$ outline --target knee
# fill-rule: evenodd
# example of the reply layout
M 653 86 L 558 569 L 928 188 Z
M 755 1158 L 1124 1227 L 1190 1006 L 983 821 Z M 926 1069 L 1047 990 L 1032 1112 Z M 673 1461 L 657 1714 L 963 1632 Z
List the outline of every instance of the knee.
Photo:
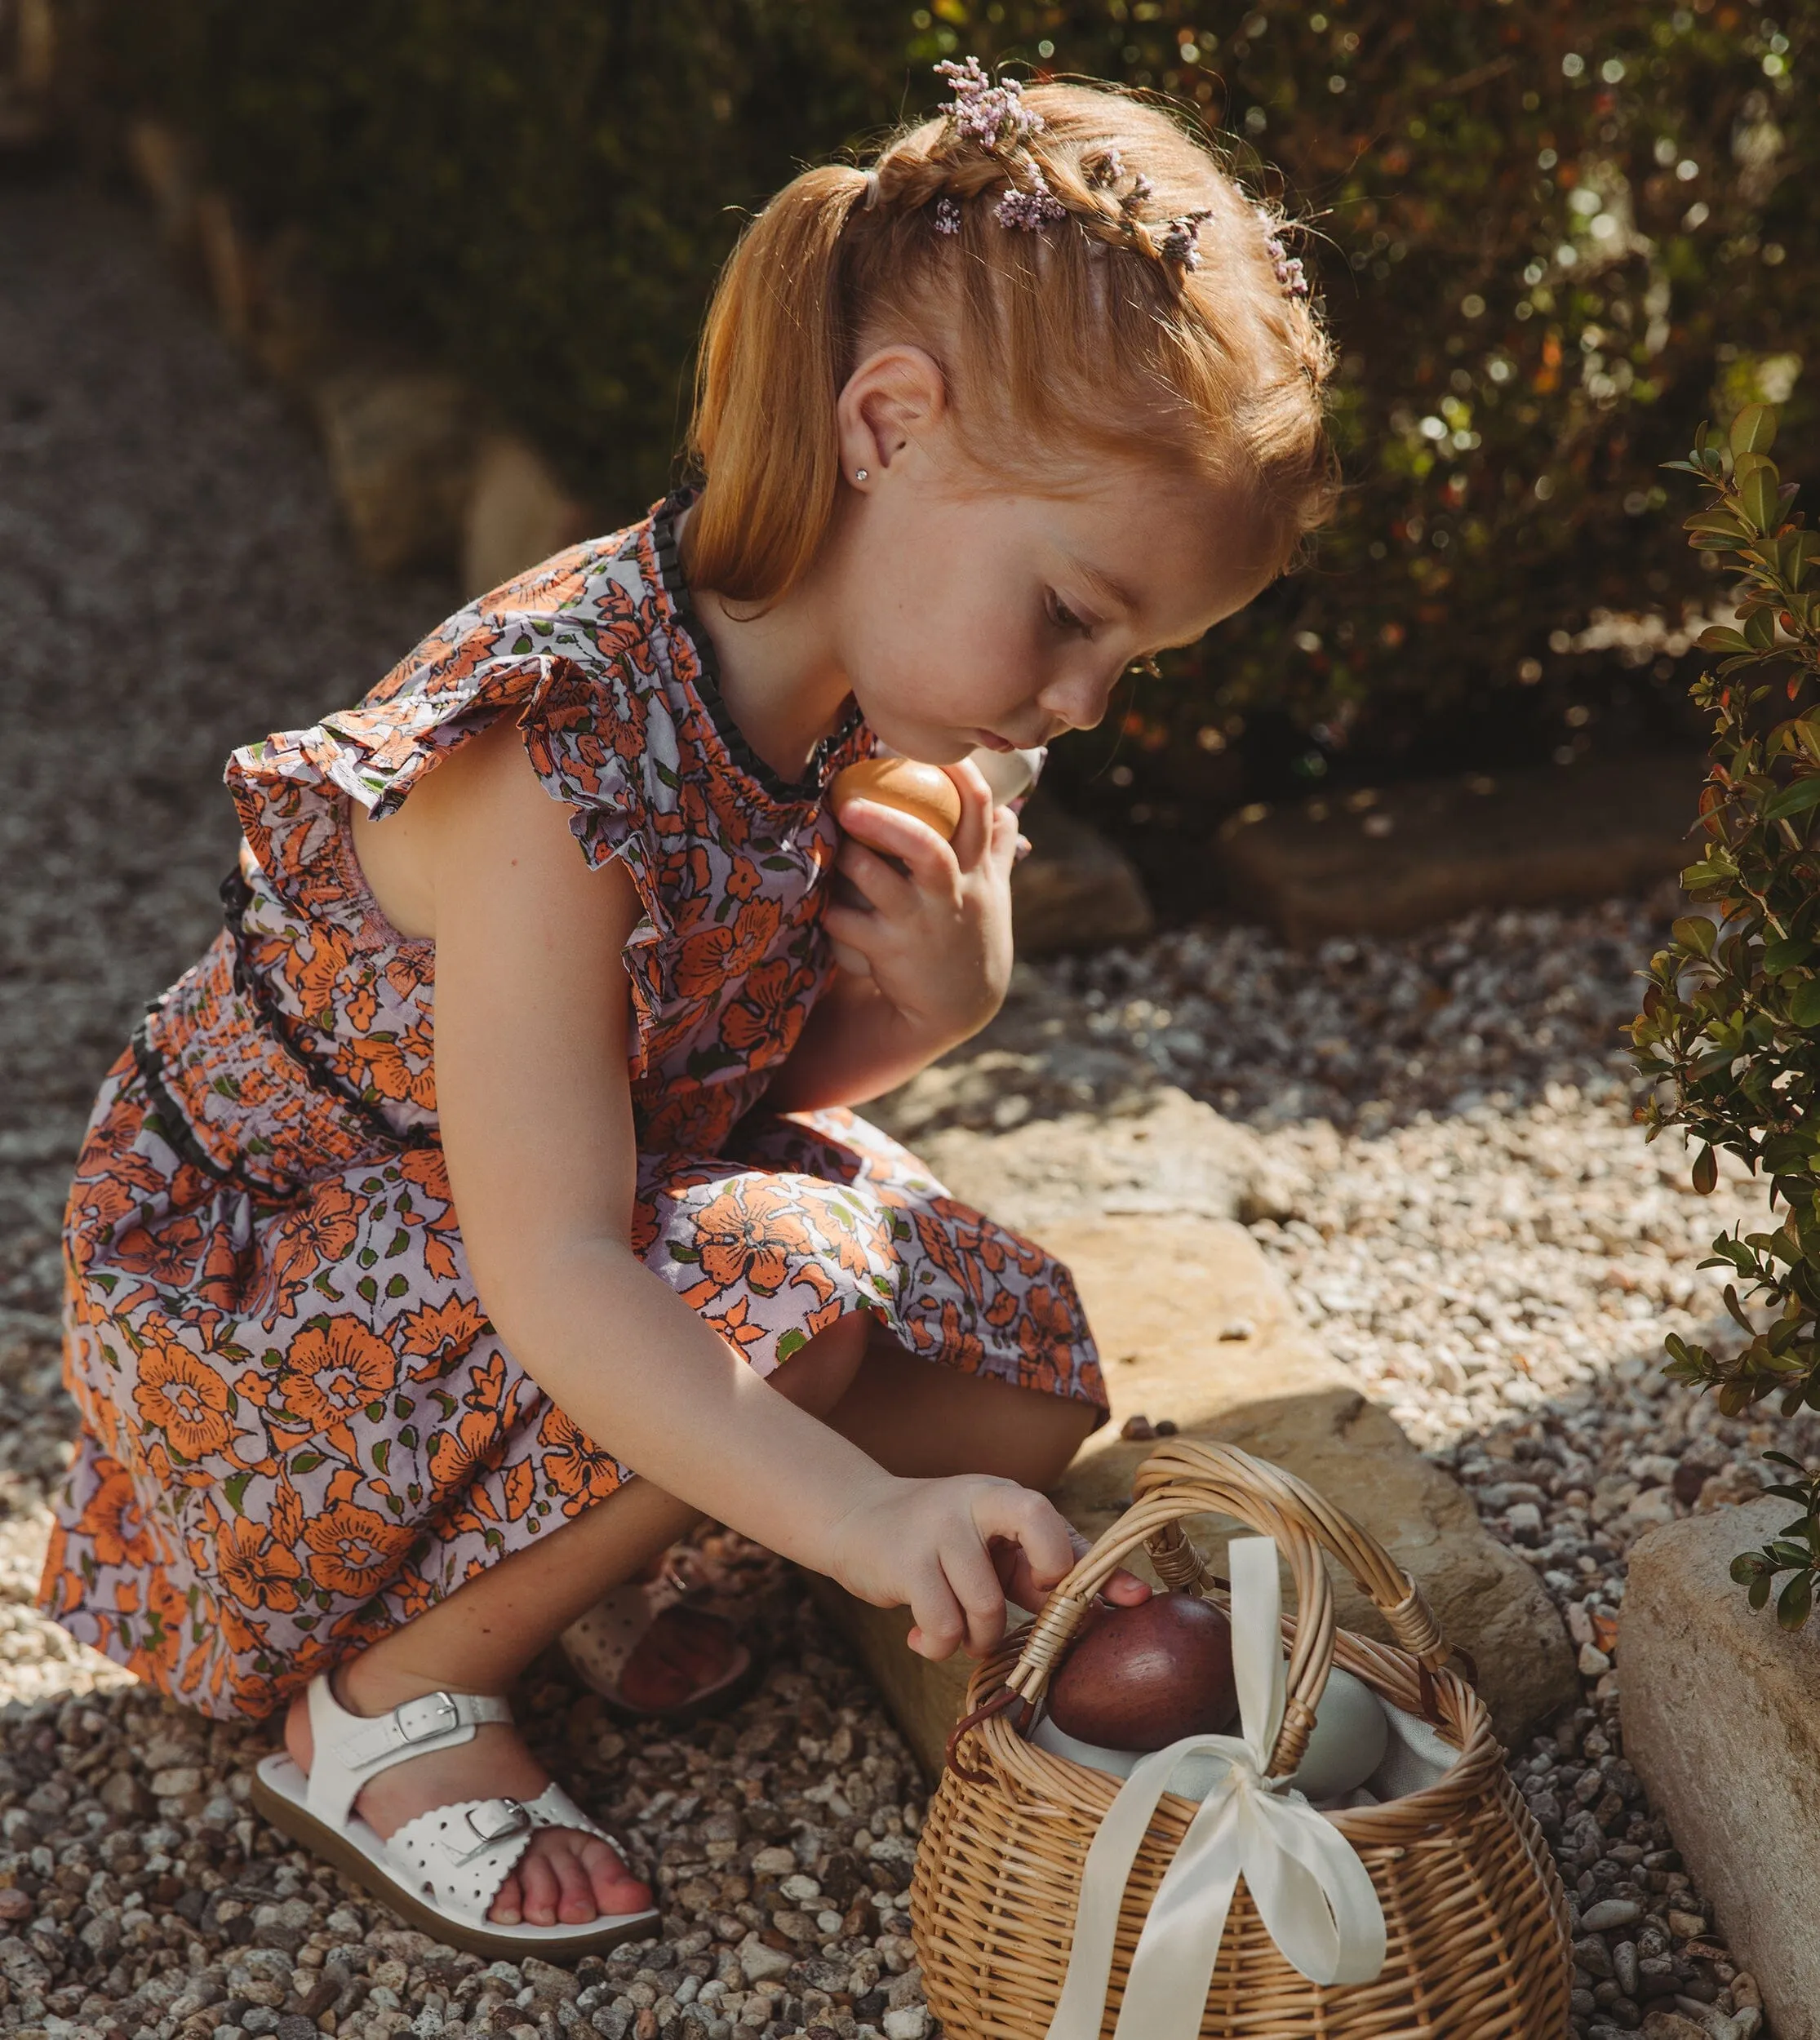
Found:
M 846 1395 L 859 1373 L 874 1322 L 869 1312 L 851 1313 L 812 1338 L 770 1374 L 769 1385 L 817 1418 L 826 1418 Z

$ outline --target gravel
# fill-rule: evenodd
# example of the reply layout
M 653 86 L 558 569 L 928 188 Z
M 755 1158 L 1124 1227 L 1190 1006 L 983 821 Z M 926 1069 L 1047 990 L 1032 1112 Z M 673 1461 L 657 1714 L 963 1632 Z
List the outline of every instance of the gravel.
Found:
M 308 437 L 221 344 L 134 214 L 69 186 L 0 186 L 0 694 L 11 741 L 0 753 L 0 1371 L 10 1414 L 0 1447 L 0 2026 L 62 2040 L 498 2035 L 919 2037 L 930 2031 L 903 1909 L 923 1792 L 900 1740 L 787 1570 L 725 1532 L 703 1540 L 695 1563 L 770 1660 L 764 1686 L 726 1721 L 674 1733 L 615 1731 L 555 1664 L 536 1667 L 524 1694 L 527 1731 L 564 1776 L 633 1843 L 662 1893 L 663 1937 L 575 1971 L 479 1962 L 415 1935 L 247 1815 L 246 1773 L 270 1732 L 206 1723 L 160 1701 L 36 1616 L 29 1605 L 73 1417 L 56 1377 L 57 1212 L 88 1100 L 135 1013 L 206 941 L 233 834 L 218 773 L 229 746 L 353 697 L 450 603 L 442 586 L 373 587 L 351 570 Z M 1743 2039 L 1765 2031 L 1756 1985 L 1738 1971 L 1623 1757 L 1620 1688 L 1609 1656 L 1629 1545 L 1651 1524 L 1755 1493 L 1765 1446 L 1811 1444 L 1806 1425 L 1725 1420 L 1657 1373 L 1664 1332 L 1725 1338 L 1715 1278 L 1697 1267 L 1715 1231 L 1761 1210 L 1755 1186 L 1728 1173 L 1710 1200 L 1689 1194 L 1683 1154 L 1641 1141 L 1614 1032 L 1673 905 L 1668 895 L 1576 912 L 1487 915 L 1403 942 L 1334 942 L 1299 956 L 1245 927 L 1169 933 L 1139 951 L 1023 967 L 1005 1015 L 917 1095 L 921 1126 L 1007 1129 L 1035 1116 L 1146 1110 L 1172 1085 L 1254 1129 L 1288 1191 L 1253 1227 L 1334 1352 L 1473 1493 L 1489 1528 L 1534 1565 L 1580 1647 L 1584 1701 L 1512 1762 L 1574 1895 L 1577 2034 Z

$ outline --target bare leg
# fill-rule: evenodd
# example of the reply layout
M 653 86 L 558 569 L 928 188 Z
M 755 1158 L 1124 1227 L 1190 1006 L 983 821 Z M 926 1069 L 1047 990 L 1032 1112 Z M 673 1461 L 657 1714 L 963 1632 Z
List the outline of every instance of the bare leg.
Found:
M 513 1554 L 342 1667 L 335 1683 L 342 1703 L 361 1714 L 382 1714 L 406 1701 L 444 1688 L 474 1694 L 503 1694 L 530 1661 L 609 1589 L 635 1577 L 699 1519 L 697 1512 L 646 1480 L 637 1480 L 533 1546 Z M 483 1794 L 535 1798 L 548 1776 L 510 1727 L 483 1725 L 469 1744 L 423 1756 L 376 1776 L 356 1803 L 362 1816 L 383 1836 L 433 1807 Z M 497 1923 L 585 1924 L 600 1914 L 637 1910 L 651 1898 L 605 1844 L 576 1832 L 542 1829 L 498 1896 L 489 1917 Z M 827 1416 L 849 1389 L 861 1363 L 872 1319 L 850 1316 L 814 1339 L 770 1377 L 775 1388 L 816 1415 Z M 286 1717 L 286 1745 L 306 1773 L 313 1754 L 306 1705 L 300 1697 Z
M 855 1379 L 827 1421 L 890 1471 L 909 1477 L 928 1478 L 965 1472 L 992 1474 L 1043 1492 L 1056 1483 L 1100 1415 L 1093 1406 L 917 1359 L 888 1336 L 875 1329 Z

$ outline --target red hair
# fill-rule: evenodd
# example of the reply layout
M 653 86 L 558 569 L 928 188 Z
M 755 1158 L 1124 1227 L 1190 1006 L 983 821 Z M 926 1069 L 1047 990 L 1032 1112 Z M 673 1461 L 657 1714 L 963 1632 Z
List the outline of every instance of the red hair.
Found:
M 725 267 L 707 314 L 688 449 L 705 480 L 685 537 L 690 579 L 731 601 L 770 605 L 796 586 L 819 555 L 834 512 L 840 475 L 836 401 L 864 353 L 893 340 L 921 345 L 940 363 L 963 446 L 981 467 L 1054 486 L 1097 457 L 1139 458 L 1245 487 L 1283 560 L 1329 512 L 1336 486 L 1323 411 L 1332 352 L 1312 305 L 1285 285 L 1280 223 L 1246 194 L 1212 148 L 1158 109 L 1108 88 L 1055 84 L 1030 87 L 1022 104 L 1041 120 L 1023 158 L 1068 215 L 1037 233 L 1000 224 L 990 199 L 1016 187 L 1005 158 L 939 117 L 905 130 L 881 149 L 870 170 L 830 165 L 799 175 L 752 221 Z M 1168 258 L 1170 227 L 1191 214 L 1194 264 Z

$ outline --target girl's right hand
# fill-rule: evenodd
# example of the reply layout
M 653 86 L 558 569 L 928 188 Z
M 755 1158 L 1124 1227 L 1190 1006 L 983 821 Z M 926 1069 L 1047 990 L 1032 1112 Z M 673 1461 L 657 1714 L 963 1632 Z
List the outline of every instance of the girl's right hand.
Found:
M 909 1647 L 931 1660 L 945 1659 L 959 1647 L 979 1657 L 997 1646 L 1006 1630 L 1006 1599 L 1033 1609 L 1076 1562 L 1076 1540 L 1065 1519 L 1043 1495 L 1006 1479 L 985 1475 L 931 1479 L 883 1478 L 877 1489 L 836 1526 L 826 1570 L 855 1595 L 878 1607 L 908 1606 L 912 1616 Z

